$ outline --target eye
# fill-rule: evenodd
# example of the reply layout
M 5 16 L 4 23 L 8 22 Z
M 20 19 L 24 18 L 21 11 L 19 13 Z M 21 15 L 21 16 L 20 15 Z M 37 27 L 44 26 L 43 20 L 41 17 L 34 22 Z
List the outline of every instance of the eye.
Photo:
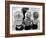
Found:
M 33 15 L 34 19 L 37 19 L 39 16 L 38 12 L 34 12 Z

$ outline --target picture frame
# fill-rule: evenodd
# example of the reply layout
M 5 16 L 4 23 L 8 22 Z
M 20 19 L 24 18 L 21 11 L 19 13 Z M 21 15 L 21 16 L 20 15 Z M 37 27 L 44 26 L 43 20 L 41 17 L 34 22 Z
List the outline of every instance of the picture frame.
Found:
M 19 37 L 19 36 L 35 36 L 35 35 L 44 35 L 45 34 L 45 6 L 44 3 L 36 3 L 36 2 L 22 2 L 22 1 L 20 2 L 20 1 L 5 1 L 5 37 Z M 14 23 L 11 21 L 12 19 L 11 19 L 13 17 L 10 15 L 15 14 L 13 12 L 11 12 L 12 11 L 12 7 L 20 7 L 23 8 L 23 7 L 28 7 L 31 8 L 31 10 L 34 10 L 34 8 L 38 8 L 38 10 L 40 10 L 40 13 L 39 13 L 41 16 L 39 16 L 39 17 L 41 21 L 40 21 L 40 29 L 41 29 L 41 31 L 35 30 L 32 31 L 32 30 L 31 31 L 30 30 L 27 30 L 25 31 L 25 30 L 24 31 L 20 31 L 19 32 L 14 30 L 12 31 L 12 23 Z M 14 12 L 14 9 L 16 10 L 16 8 L 13 9 Z M 18 10 L 20 10 L 20 8 L 19 9 L 17 8 Z M 37 11 L 37 9 L 36 10 Z M 19 13 L 19 14 L 21 14 Z M 14 27 L 13 27 L 14 28 Z M 12 32 L 11 31 L 12 31 Z M 13 31 L 14 31 L 14 32 Z

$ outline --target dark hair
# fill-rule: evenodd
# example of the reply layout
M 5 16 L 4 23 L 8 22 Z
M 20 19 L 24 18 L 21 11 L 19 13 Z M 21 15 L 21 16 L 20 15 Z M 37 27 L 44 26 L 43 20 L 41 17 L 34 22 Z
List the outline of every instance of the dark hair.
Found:
M 25 14 L 29 8 L 23 7 L 23 9 L 22 7 L 23 17 L 24 15 L 23 20 L 25 19 Z

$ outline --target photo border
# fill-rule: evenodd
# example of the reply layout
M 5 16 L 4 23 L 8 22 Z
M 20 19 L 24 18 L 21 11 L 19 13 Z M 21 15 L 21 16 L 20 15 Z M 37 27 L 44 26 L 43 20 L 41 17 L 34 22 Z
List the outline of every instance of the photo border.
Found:
M 13 37 L 24 36 L 28 36 L 41 35 L 45 35 L 45 4 L 44 3 L 40 3 L 30 2 L 24 2 L 20 1 L 22 2 L 18 1 L 5 1 L 5 37 Z M 42 18 L 43 19 L 42 22 L 43 20 L 42 25 L 43 23 L 42 28 L 42 32 L 40 33 L 30 33 L 18 34 L 10 34 L 10 4 L 14 4 L 25 5 L 34 5 L 43 6 L 43 10 L 42 8 L 43 12 L 42 10 L 43 15 Z

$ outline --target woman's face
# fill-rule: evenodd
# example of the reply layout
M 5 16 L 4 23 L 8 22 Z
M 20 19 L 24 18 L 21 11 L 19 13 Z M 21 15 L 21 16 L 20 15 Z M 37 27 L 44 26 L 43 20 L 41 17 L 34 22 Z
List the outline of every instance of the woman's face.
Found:
M 28 17 L 25 21 L 26 26 L 29 26 L 31 23 L 31 19 L 28 19 Z
M 25 23 L 27 26 L 31 24 L 31 13 L 29 12 L 26 13 L 26 16 L 27 20 L 26 18 Z
M 16 25 L 18 25 L 22 24 L 23 15 L 22 12 L 18 11 L 17 10 L 14 16 Z
M 36 12 L 34 12 L 33 15 L 34 19 L 37 19 L 39 16 L 40 15 Z

